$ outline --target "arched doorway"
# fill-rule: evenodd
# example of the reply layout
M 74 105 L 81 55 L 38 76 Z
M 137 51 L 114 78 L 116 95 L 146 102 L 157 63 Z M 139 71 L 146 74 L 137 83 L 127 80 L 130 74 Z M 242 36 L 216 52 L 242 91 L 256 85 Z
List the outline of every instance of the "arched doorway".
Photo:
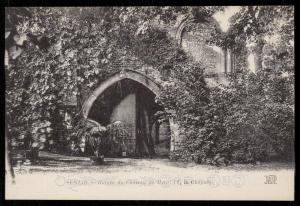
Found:
M 104 126 L 116 122 L 121 122 L 125 124 L 130 136 L 126 142 L 127 151 L 129 156 L 167 156 L 170 150 L 171 138 L 170 121 L 160 122 L 155 114 L 158 111 L 165 109 L 156 104 L 154 96 L 159 95 L 160 90 L 159 86 L 152 80 L 146 76 L 135 71 L 127 70 L 113 75 L 96 88 L 85 102 L 83 108 L 83 113 L 84 117 L 98 122 Z

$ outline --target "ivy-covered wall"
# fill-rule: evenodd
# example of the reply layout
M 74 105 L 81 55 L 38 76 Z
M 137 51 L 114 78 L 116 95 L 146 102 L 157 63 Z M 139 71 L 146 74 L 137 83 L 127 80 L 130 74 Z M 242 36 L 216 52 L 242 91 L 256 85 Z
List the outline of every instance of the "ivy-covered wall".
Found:
M 224 72 L 225 62 L 225 58 L 224 53 L 221 48 L 218 47 L 209 43 L 209 37 L 219 29 L 217 26 L 215 21 L 209 20 L 211 21 L 195 23 L 195 22 L 186 24 L 181 36 L 181 44 L 177 46 L 181 46 L 196 62 L 200 62 L 205 69 L 205 74 L 209 75 L 216 74 L 217 77 Z M 133 54 L 129 54 L 123 49 L 121 48 L 116 51 L 118 58 L 113 60 L 109 66 L 116 73 L 119 71 L 132 70 L 136 71 L 148 77 L 157 83 L 162 85 L 164 84 L 164 80 L 169 75 L 166 73 L 162 73 L 156 68 L 147 64 L 141 59 Z M 88 84 L 81 84 L 81 81 L 89 75 L 86 73 L 77 74 L 77 70 L 72 71 L 76 73 L 77 81 L 79 81 L 79 95 L 77 95 L 73 95 L 76 93 L 67 93 L 70 95 L 67 99 L 75 99 L 79 96 L 79 99 L 77 107 L 79 109 L 83 107 L 84 102 L 88 99 L 94 90 L 106 80 L 115 74 L 113 73 L 106 73 L 103 68 L 98 68 L 95 64 L 95 68 L 90 68 L 95 72 L 93 74 L 95 81 Z M 167 35 L 176 43 L 177 40 L 174 32 L 178 30 L 178 23 L 174 25 L 164 25 L 161 29 L 160 25 L 154 24 L 163 31 L 167 31 Z M 176 148 L 180 147 L 181 143 L 184 139 L 184 135 L 175 134 L 173 140 L 171 148 Z M 206 79 L 211 85 L 216 85 L 219 79 L 214 78 L 210 80 L 208 75 Z M 180 132 L 180 128 L 173 127 L 176 133 Z M 93 50 L 93 46 L 87 49 Z M 184 45 L 188 43 L 188 46 Z M 80 112 L 84 112 L 81 109 Z
M 13 50 L 6 53 L 10 56 L 7 74 L 6 102 L 9 143 L 16 148 L 24 146 L 24 137 L 31 139 L 28 148 L 49 149 L 48 145 L 55 145 L 62 152 L 72 138 L 75 139 L 86 132 L 79 132 L 83 118 L 82 107 L 93 91 L 111 76 L 125 69 L 137 71 L 154 80 L 161 86 L 161 93 L 156 98 L 157 103 L 165 109 L 159 116 L 162 121 L 171 119 L 172 134 L 180 137 L 181 145 L 171 144 L 173 151 L 171 158 L 193 160 L 197 162 L 214 162 L 219 158 L 237 162 L 252 162 L 258 160 L 268 160 L 272 150 L 278 156 L 292 157 L 294 115 L 293 80 L 294 63 L 293 28 L 293 7 L 243 7 L 231 20 L 231 27 L 226 34 L 214 29 L 211 36 L 205 34 L 204 29 L 192 26 L 191 30 L 182 28 L 181 32 L 177 32 L 182 20 L 179 16 L 191 15 L 196 21 L 190 25 L 203 25 L 221 7 L 150 7 L 100 8 L 28 8 L 30 15 L 21 19 L 18 23 L 11 23 L 19 34 L 30 34 L 27 42 L 21 50 L 25 51 L 16 59 Z M 255 75 L 247 70 L 247 56 L 249 44 L 257 48 L 260 70 Z M 231 55 L 217 55 L 211 50 L 207 53 L 200 44 L 226 48 L 236 54 L 235 61 L 219 57 Z M 234 71 L 233 75 L 227 75 L 225 84 L 220 84 L 222 75 L 210 78 L 206 71 L 213 71 L 214 65 L 219 66 L 222 71 Z M 178 35 L 184 43 L 187 39 L 196 39 L 200 41 L 194 48 L 192 42 L 187 49 L 178 44 Z M 36 43 L 41 36 L 49 38 L 48 47 L 44 47 Z M 73 129 L 76 135 L 68 135 L 65 128 Z M 233 61 L 236 65 L 234 70 L 227 68 Z M 198 36 L 206 36 L 211 37 L 203 42 Z M 218 62 L 211 56 L 218 57 Z

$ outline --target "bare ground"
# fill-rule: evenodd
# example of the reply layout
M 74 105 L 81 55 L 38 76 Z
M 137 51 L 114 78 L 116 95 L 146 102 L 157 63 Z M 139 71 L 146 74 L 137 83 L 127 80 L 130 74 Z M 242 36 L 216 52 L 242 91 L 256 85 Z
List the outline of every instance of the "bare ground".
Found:
M 192 170 L 205 170 L 209 171 L 212 170 L 216 171 L 220 170 L 235 171 L 267 171 L 290 170 L 294 170 L 294 163 L 290 162 L 274 162 L 260 163 L 259 165 L 249 164 L 234 164 L 227 166 L 220 166 L 220 167 L 209 165 L 183 162 L 177 161 L 173 161 L 166 158 L 145 158 L 141 159 L 135 158 L 105 158 L 105 161 L 103 165 L 96 165 L 91 161 L 89 157 L 82 157 L 68 156 L 56 154 L 45 152 L 40 152 L 40 160 L 37 164 L 26 166 L 23 165 L 22 168 L 29 170 L 32 172 L 74 172 L 83 171 L 90 172 L 88 171 L 99 172 L 111 172 L 118 171 L 116 172 L 125 171 L 147 171 L 152 170 L 159 171 L 163 171 L 167 169 L 174 169 L 180 170 L 184 169 L 185 171 Z M 15 169 L 19 169 L 16 166 Z
M 121 158 L 106 158 L 104 165 L 93 165 L 92 161 L 87 157 L 73 157 L 41 152 L 40 155 L 41 159 L 37 165 L 17 166 L 14 169 L 16 175 L 14 184 L 11 183 L 11 179 L 6 178 L 6 198 L 21 199 L 30 199 L 34 198 L 43 199 L 180 199 L 199 199 L 206 200 L 213 199 L 224 200 L 228 199 L 243 200 L 253 199 L 258 200 L 292 200 L 294 197 L 294 164 L 277 162 L 263 163 L 260 165 L 240 164 L 236 164 L 225 167 L 219 167 L 182 162 L 175 162 L 168 159 L 143 159 Z M 267 181 L 268 177 L 272 177 L 271 182 Z

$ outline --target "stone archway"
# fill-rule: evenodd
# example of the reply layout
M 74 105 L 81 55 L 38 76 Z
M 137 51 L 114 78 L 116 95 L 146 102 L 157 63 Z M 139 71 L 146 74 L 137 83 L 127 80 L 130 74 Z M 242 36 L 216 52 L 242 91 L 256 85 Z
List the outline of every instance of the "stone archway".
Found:
M 195 18 L 190 15 L 188 15 L 184 17 L 179 24 L 176 30 L 175 38 L 179 46 L 181 46 L 183 33 L 187 25 L 192 23 L 198 20 L 195 19 Z M 209 20 L 216 28 L 219 32 L 223 33 L 219 24 L 215 19 L 211 17 Z
M 113 84 L 123 79 L 129 79 L 133 80 L 142 84 L 149 89 L 156 95 L 159 95 L 160 91 L 159 85 L 152 80 L 148 77 L 143 74 L 140 73 L 132 70 L 126 70 L 119 72 L 114 75 L 102 83 L 89 95 L 88 99 L 84 102 L 82 111 L 85 118 L 87 118 L 90 110 L 94 102 L 100 94 Z
M 136 71 L 130 70 L 121 70 L 123 71 L 117 73 L 113 75 L 102 83 L 89 95 L 87 99 L 84 103 L 82 109 L 82 111 L 84 118 L 88 119 L 89 118 L 89 114 L 97 98 L 109 88 L 113 85 L 121 81 L 127 80 L 131 80 L 138 83 L 142 85 L 151 91 L 155 96 L 160 95 L 160 87 L 155 81 L 143 74 Z M 176 131 L 177 125 L 175 124 L 174 123 L 173 119 L 169 119 L 170 133 L 170 151 L 174 150 L 174 145 L 176 137 L 177 132 Z
M 202 36 L 201 33 L 204 33 L 205 38 L 209 36 L 209 30 L 210 28 L 220 33 L 224 33 L 221 28 L 217 20 L 212 17 L 207 18 L 206 20 L 201 22 L 190 15 L 186 15 L 180 22 L 177 27 L 175 35 L 175 39 L 179 47 L 183 48 L 186 52 L 190 53 L 193 58 L 197 61 L 201 59 L 202 63 L 208 62 L 205 64 L 206 70 L 205 70 L 207 77 L 212 77 L 218 75 L 222 83 L 226 83 L 225 79 L 223 78 L 223 74 L 232 73 L 236 72 L 235 71 L 236 57 L 233 51 L 234 48 L 225 46 L 221 47 L 215 44 L 210 44 L 204 43 L 205 41 L 197 39 Z M 200 32 L 195 34 L 189 35 L 184 39 L 184 35 L 189 33 L 187 29 L 189 27 L 199 31 Z M 203 41 L 201 47 L 197 46 L 200 41 Z M 198 26 L 203 28 L 197 28 Z M 191 40 L 187 39 L 191 37 Z M 206 27 L 202 27 L 202 25 Z M 210 60 L 214 59 L 214 61 Z

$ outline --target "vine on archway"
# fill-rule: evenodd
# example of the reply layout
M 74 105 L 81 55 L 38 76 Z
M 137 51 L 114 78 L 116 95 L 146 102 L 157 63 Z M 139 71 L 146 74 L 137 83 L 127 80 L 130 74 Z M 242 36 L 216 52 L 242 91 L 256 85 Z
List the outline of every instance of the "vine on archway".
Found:
M 286 156 L 292 148 L 293 139 L 294 113 L 293 82 L 294 58 L 293 7 L 245 7 L 232 18 L 232 30 L 220 38 L 212 35 L 212 41 L 222 45 L 236 46 L 235 50 L 242 55 L 238 70 L 243 73 L 231 80 L 230 86 L 213 89 L 207 87 L 204 78 L 204 69 L 201 63 L 195 63 L 176 43 L 169 35 L 164 26 L 174 25 L 178 16 L 190 14 L 197 18 L 213 14 L 220 7 L 153 7 L 136 7 L 112 8 L 29 8 L 33 16 L 25 19 L 16 26 L 19 33 L 28 33 L 47 36 L 52 40 L 49 50 L 40 50 L 30 43 L 25 46 L 23 54 L 16 60 L 12 60 L 8 73 L 9 79 L 7 83 L 6 100 L 11 144 L 24 137 L 18 131 L 34 133 L 34 125 L 57 125 L 57 129 L 63 128 L 64 114 L 59 112 L 66 99 L 70 99 L 67 94 L 71 94 L 77 98 L 78 112 L 88 94 L 102 82 L 113 74 L 121 70 L 120 65 L 126 65 L 134 70 L 140 70 L 144 64 L 148 67 L 142 71 L 147 75 L 155 79 L 162 87 L 162 93 L 156 99 L 166 110 L 161 117 L 166 118 L 172 117 L 177 120 L 184 138 L 182 150 L 175 151 L 173 158 L 193 159 L 198 162 L 214 162 L 214 160 L 225 158 L 229 161 L 246 162 L 268 159 L 272 151 L 278 155 Z M 245 65 L 244 58 L 246 43 L 253 41 L 260 50 L 261 69 L 256 76 L 243 71 Z M 56 133 L 53 141 L 64 139 Z M 38 134 L 38 141 L 44 141 L 43 135 Z M 272 34 L 279 34 L 276 39 Z M 44 143 L 49 143 L 49 138 Z

